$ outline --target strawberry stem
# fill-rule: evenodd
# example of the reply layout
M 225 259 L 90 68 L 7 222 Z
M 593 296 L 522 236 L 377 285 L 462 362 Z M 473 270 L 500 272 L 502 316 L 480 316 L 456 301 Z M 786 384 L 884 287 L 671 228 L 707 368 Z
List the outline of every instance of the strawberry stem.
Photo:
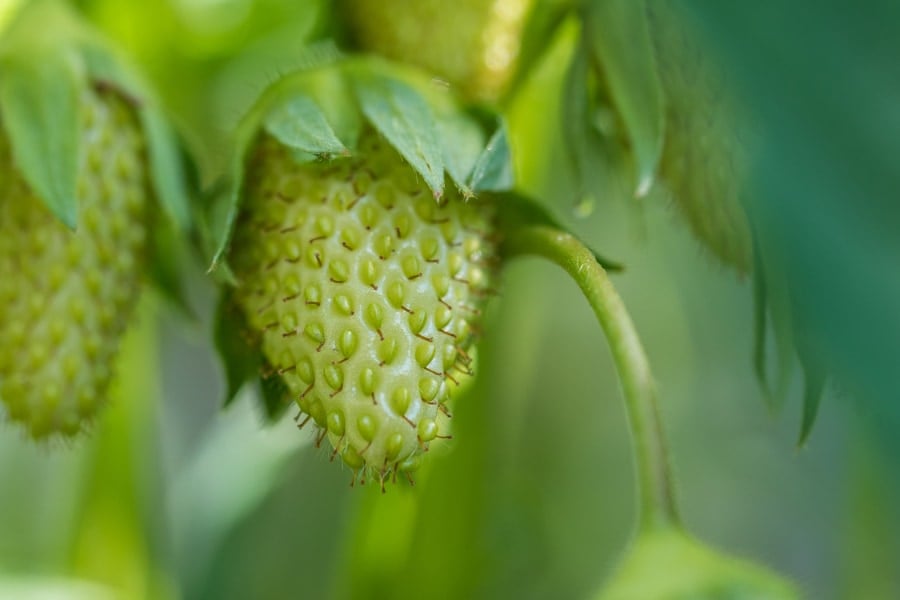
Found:
M 607 338 L 616 366 L 622 388 L 630 423 L 637 467 L 637 478 L 640 503 L 639 526 L 646 529 L 659 526 L 676 525 L 680 522 L 674 495 L 672 477 L 659 412 L 656 390 L 647 357 L 630 316 L 606 272 L 589 249 L 573 236 L 555 228 L 542 225 L 531 225 L 517 228 L 510 232 L 503 245 L 504 254 L 508 257 L 534 255 L 547 259 L 564 269 L 576 282 L 590 304 Z

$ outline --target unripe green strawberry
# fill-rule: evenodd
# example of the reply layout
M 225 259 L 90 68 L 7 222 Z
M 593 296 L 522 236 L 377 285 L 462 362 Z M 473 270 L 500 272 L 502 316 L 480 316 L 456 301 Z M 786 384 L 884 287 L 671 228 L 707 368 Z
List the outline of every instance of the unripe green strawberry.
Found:
M 451 5 L 440 0 L 420 0 L 413 2 L 402 0 L 344 0 L 344 14 L 357 41 L 366 50 L 376 52 L 393 59 L 424 68 L 446 79 L 470 96 L 480 100 L 494 100 L 504 92 L 512 77 L 517 63 L 523 30 L 533 0 L 459 0 Z
M 242 210 L 228 258 L 238 282 L 234 298 L 243 310 L 268 362 L 281 378 L 302 412 L 326 433 L 335 451 L 355 472 L 380 478 L 414 467 L 432 441 L 447 436 L 447 402 L 454 390 L 472 373 L 473 341 L 495 258 L 491 207 L 449 189 L 439 200 L 386 140 L 368 129 L 353 157 L 302 164 L 273 138 L 262 137 L 250 153 Z
M 110 370 L 119 340 L 133 312 L 139 289 L 139 274 L 145 251 L 148 178 L 144 141 L 133 107 L 121 95 L 103 86 L 83 90 L 80 107 L 81 132 L 77 187 L 78 221 L 75 232 L 67 228 L 34 193 L 16 167 L 8 139 L 0 127 L 0 335 L 0 395 L 9 418 L 23 423 L 37 439 L 56 433 L 74 435 L 85 427 L 102 403 L 112 374 Z

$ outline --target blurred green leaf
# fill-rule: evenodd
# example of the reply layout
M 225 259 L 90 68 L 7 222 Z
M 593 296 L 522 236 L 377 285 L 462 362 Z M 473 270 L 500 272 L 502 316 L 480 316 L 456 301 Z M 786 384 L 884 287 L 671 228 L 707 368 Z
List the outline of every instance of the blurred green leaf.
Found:
M 187 229 L 190 222 L 190 214 L 188 194 L 185 186 L 186 170 L 184 166 L 184 156 L 181 151 L 180 144 L 169 123 L 149 99 L 145 99 L 146 104 L 138 109 L 146 138 L 149 155 L 151 172 L 155 193 L 171 218 L 183 229 Z
M 859 398 L 894 449 L 900 424 L 900 405 L 897 401 L 897 358 L 900 354 L 900 237 L 897 233 L 900 222 L 900 173 L 895 160 L 900 154 L 900 76 L 895 59 L 900 53 L 900 4 L 887 0 L 870 1 L 863 10 L 848 11 L 840 1 L 785 3 L 774 0 L 739 5 L 686 0 L 680 3 L 697 21 L 739 86 L 744 104 L 751 108 L 756 143 L 748 210 L 764 252 L 764 270 L 784 273 L 767 288 L 788 297 L 796 348 L 835 375 L 840 385 Z
M 575 183 L 577 187 L 578 201 L 587 207 L 592 207 L 607 185 L 607 180 L 611 176 L 609 163 L 601 134 L 593 125 L 593 101 L 589 88 L 590 78 L 588 50 L 584 43 L 580 43 L 576 48 L 564 82 L 565 86 L 562 92 L 562 122 L 564 126 L 565 149 L 570 163 L 569 167 L 575 176 Z
M 79 165 L 80 110 L 79 105 L 83 82 L 78 75 L 75 58 L 63 49 L 44 48 L 38 53 L 12 56 L 0 54 L 0 113 L 6 133 L 9 137 L 17 165 L 31 187 L 53 213 L 70 228 L 76 227 L 77 216 L 76 183 Z
M 681 531 L 669 529 L 640 532 L 612 579 L 596 597 L 600 600 L 783 600 L 799 598 L 798 592 L 786 581 L 754 564 L 724 555 L 692 539 Z
M 636 167 L 635 195 L 640 197 L 648 192 L 653 183 L 663 146 L 664 124 L 663 96 L 657 73 L 657 65 L 648 28 L 645 0 L 592 0 L 588 5 L 585 20 L 585 35 L 595 67 L 607 82 L 610 95 L 624 123 L 627 136 L 631 144 Z

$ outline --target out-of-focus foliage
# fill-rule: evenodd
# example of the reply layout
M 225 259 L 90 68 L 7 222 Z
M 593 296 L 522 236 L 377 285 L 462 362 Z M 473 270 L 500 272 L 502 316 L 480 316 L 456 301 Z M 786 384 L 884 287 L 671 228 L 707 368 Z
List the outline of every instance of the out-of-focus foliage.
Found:
M 664 528 L 639 533 L 613 577 L 597 600 L 672 600 L 728 598 L 734 600 L 753 600 L 763 598 L 770 600 L 784 600 L 798 597 L 795 590 L 779 578 L 755 565 L 728 558 L 704 546 L 677 529 Z
M 794 340 L 805 367 L 834 372 L 836 385 L 861 406 L 895 449 L 900 419 L 897 367 L 900 352 L 900 271 L 897 267 L 900 251 L 900 73 L 893 59 L 900 54 L 900 5 L 889 0 L 870 1 L 862 10 L 851 10 L 837 1 L 783 3 L 774 0 L 736 6 L 688 1 L 684 3 L 711 40 L 737 85 L 744 105 L 753 111 L 755 146 L 752 156 L 752 188 L 747 205 L 762 254 L 763 277 L 774 274 L 767 291 L 789 310 Z
M 745 108 L 733 92 L 732 71 L 721 63 L 717 54 L 708 50 L 703 39 L 674 3 L 667 0 L 657 0 L 648 4 L 650 28 L 664 97 L 665 113 L 664 143 L 659 173 L 659 183 L 669 189 L 674 203 L 694 233 L 716 257 L 743 274 L 751 270 L 753 249 L 750 229 L 741 201 L 746 192 L 746 171 Z
M 317 51 L 309 46 L 313 41 L 327 37 L 330 16 L 328 3 L 323 0 L 226 0 L 208 1 L 186 0 L 113 2 L 106 0 L 80 0 L 75 3 L 119 46 L 137 60 L 160 91 L 177 124 L 186 136 L 203 173 L 210 175 L 227 156 L 227 141 L 233 127 L 262 89 L 282 74 L 307 63 Z

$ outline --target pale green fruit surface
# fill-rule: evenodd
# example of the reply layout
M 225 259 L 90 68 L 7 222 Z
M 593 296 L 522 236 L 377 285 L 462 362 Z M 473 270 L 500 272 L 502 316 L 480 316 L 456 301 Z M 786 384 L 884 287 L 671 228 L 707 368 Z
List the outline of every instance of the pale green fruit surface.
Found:
M 133 313 L 138 293 L 147 235 L 145 214 L 149 197 L 147 162 L 143 137 L 132 106 L 110 90 L 89 89 L 82 94 L 80 156 L 77 186 L 78 221 L 74 232 L 56 218 L 35 195 L 16 168 L 9 141 L 0 128 L 0 395 L 9 419 L 22 423 L 33 437 L 40 438 L 57 433 L 73 436 L 88 425 L 105 399 L 120 338 Z
M 522 33 L 532 0 L 458 0 L 452 3 L 435 0 L 345 0 L 342 5 L 353 35 L 364 50 L 375 52 L 392 59 L 421 67 L 445 79 L 471 97 L 481 100 L 492 100 L 500 96 L 510 81 L 519 55 Z
M 262 138 L 250 153 L 243 205 L 228 258 L 238 282 L 234 295 L 268 362 L 302 412 L 300 421 L 312 420 L 355 473 L 381 478 L 414 467 L 432 442 L 448 433 L 447 401 L 473 370 L 473 341 L 494 263 L 491 207 L 474 199 L 465 200 L 451 188 L 437 201 L 425 183 L 385 140 L 371 132 L 364 134 L 355 156 L 326 162 L 300 163 L 272 138 Z

